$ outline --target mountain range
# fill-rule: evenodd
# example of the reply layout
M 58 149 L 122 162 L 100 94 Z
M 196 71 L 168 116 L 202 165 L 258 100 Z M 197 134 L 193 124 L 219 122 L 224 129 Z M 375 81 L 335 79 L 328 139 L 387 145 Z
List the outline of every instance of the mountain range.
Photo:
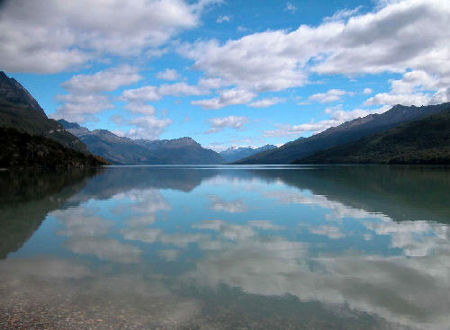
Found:
M 75 136 L 68 132 L 56 121 L 48 118 L 44 111 L 38 103 L 24 87 L 14 79 L 8 77 L 5 73 L 0 71 L 0 167 L 7 168 L 40 167 L 53 169 L 58 168 L 91 167 L 107 164 L 104 160 L 91 154 L 83 143 Z
M 57 121 L 48 118 L 44 111 L 38 103 L 24 87 L 13 78 L 7 77 L 5 73 L 0 71 L 0 127 L 14 128 L 22 132 L 25 132 L 31 135 L 37 135 L 46 137 L 59 143 L 65 147 L 73 149 L 83 153 L 88 154 L 89 152 L 86 146 L 75 136 L 66 131 Z
M 346 122 L 336 127 L 333 127 L 307 138 L 301 138 L 285 144 L 278 148 L 266 151 L 236 162 L 239 164 L 283 164 L 297 162 L 320 151 L 348 143 L 356 141 L 393 128 L 399 125 L 421 119 L 450 109 L 450 103 L 443 103 L 443 104 L 418 107 L 397 105 L 392 108 L 388 111 L 381 114 L 373 114 Z M 422 134 L 416 131 L 415 139 L 423 139 Z M 441 141 L 448 145 L 449 141 Z M 341 158 L 344 163 L 348 160 Z
M 424 118 L 405 123 L 385 131 L 364 138 L 357 141 L 333 147 L 296 161 L 294 163 L 374 163 L 397 164 L 450 164 L 450 108 L 439 113 L 430 115 Z
M 27 167 L 37 165 L 51 168 L 66 167 L 90 167 L 108 163 L 144 165 L 151 164 L 221 164 L 225 163 L 246 164 L 330 163 L 431 163 L 436 164 L 449 163 L 450 137 L 450 103 L 418 107 L 397 105 L 385 113 L 369 115 L 365 117 L 352 120 L 307 138 L 302 137 L 278 147 L 267 145 L 259 148 L 243 147 L 233 147 L 219 153 L 203 147 L 191 138 L 187 137 L 168 140 L 131 139 L 103 129 L 90 130 L 77 124 L 62 119 L 58 121 L 49 119 L 39 104 L 21 84 L 0 71 L 0 167 Z
M 59 123 L 69 132 L 75 135 L 85 144 L 91 152 L 102 157 L 115 164 L 133 164 L 137 165 L 152 164 L 218 164 L 226 162 L 218 153 L 212 150 L 204 148 L 198 143 L 191 138 L 186 137 L 168 140 L 156 140 L 152 141 L 143 139 L 132 139 L 125 137 L 121 137 L 107 130 L 90 130 L 76 123 L 72 123 L 64 120 L 59 120 Z
M 224 159 L 227 163 L 231 163 L 251 156 L 265 151 L 274 149 L 277 147 L 276 146 L 268 144 L 258 148 L 246 147 L 231 147 L 223 151 L 219 152 L 219 153 Z

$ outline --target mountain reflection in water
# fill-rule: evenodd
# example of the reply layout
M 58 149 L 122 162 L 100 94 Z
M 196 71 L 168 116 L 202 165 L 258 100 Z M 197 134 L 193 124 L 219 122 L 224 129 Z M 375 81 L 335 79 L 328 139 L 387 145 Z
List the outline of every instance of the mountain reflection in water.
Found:
M 276 166 L 134 167 L 108 167 L 98 173 L 44 174 L 17 175 L 0 171 L 0 229 L 1 245 L 0 278 L 0 327 L 101 328 L 251 328 L 332 328 L 351 329 L 408 328 L 445 329 L 450 323 L 450 276 L 449 209 L 450 173 L 449 168 L 431 167 L 346 166 Z

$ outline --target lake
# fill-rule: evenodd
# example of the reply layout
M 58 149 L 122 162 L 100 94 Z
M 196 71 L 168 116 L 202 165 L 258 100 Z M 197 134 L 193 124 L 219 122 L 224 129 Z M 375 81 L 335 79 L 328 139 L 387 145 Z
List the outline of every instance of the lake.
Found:
M 0 328 L 81 328 L 241 329 L 448 329 L 450 319 L 450 169 L 443 167 L 367 166 L 188 166 L 157 167 L 116 166 L 90 172 L 50 173 L 0 171 Z

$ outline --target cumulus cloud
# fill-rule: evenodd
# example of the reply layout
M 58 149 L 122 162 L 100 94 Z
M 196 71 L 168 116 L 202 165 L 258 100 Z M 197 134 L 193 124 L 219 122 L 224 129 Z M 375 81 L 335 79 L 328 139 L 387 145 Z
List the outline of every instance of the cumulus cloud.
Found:
M 331 16 L 324 19 L 325 22 L 333 22 L 346 20 L 348 18 L 355 15 L 356 14 L 362 9 L 362 6 L 359 6 L 353 9 L 343 9 L 336 12 Z
M 151 115 L 155 114 L 156 110 L 154 106 L 140 102 L 130 102 L 132 103 L 128 103 L 123 107 L 133 113 Z
M 108 96 L 102 93 L 116 90 L 120 87 L 128 85 L 137 82 L 142 78 L 139 74 L 137 68 L 126 65 L 111 68 L 91 74 L 84 74 L 76 75 L 60 85 L 69 92 L 64 95 L 59 95 L 56 97 L 61 103 L 56 112 L 51 116 L 58 119 L 61 118 L 78 122 L 83 122 L 91 120 L 99 113 L 105 110 L 113 108 Z
M 171 81 L 179 79 L 180 77 L 178 73 L 175 69 L 166 69 L 166 70 L 159 72 L 154 76 L 159 79 Z
M 305 123 L 297 125 L 285 124 L 275 124 L 275 129 L 263 131 L 263 136 L 268 137 L 278 137 L 301 136 L 308 133 L 315 134 L 319 133 L 331 127 L 337 126 L 347 121 L 367 116 L 367 115 L 377 113 L 382 113 L 389 110 L 390 106 L 385 106 L 370 110 L 360 109 L 356 109 L 348 111 L 343 110 L 339 107 L 333 108 L 327 108 L 324 112 L 330 115 L 330 119 L 327 119 L 316 122 Z
M 415 105 L 419 106 L 428 104 L 429 100 L 430 100 L 430 96 L 421 93 L 415 94 L 396 94 L 384 93 L 380 93 L 368 99 L 365 103 L 367 105 L 386 105 L 384 104 L 393 105 L 399 104 L 406 105 Z
M 444 1 L 432 0 L 407 0 L 399 2 L 390 2 L 372 12 L 358 15 L 356 11 L 343 11 L 337 13 L 335 18 L 314 27 L 303 25 L 293 31 L 269 31 L 251 34 L 236 40 L 231 40 L 221 43 L 217 40 L 201 41 L 183 45 L 178 49 L 181 54 L 194 61 L 194 68 L 201 70 L 209 77 L 219 77 L 227 83 L 252 91 L 277 91 L 301 86 L 308 82 L 308 74 L 312 72 L 323 74 L 374 74 L 384 72 L 394 72 L 403 73 L 409 70 L 422 70 L 440 80 L 450 75 L 450 65 L 448 61 L 450 54 L 448 21 L 450 20 L 450 4 Z M 215 100 L 205 105 L 215 108 L 219 104 Z
M 373 90 L 370 88 L 365 88 L 363 91 L 363 93 L 364 95 L 368 95 L 373 93 Z
M 92 93 L 109 91 L 113 91 L 122 86 L 126 86 L 139 81 L 143 78 L 138 72 L 138 68 L 127 65 L 112 68 L 89 75 L 90 74 L 84 74 L 76 75 L 61 85 L 65 89 L 73 93 Z
M 336 101 L 340 100 L 342 96 L 343 96 L 349 93 L 345 91 L 337 89 L 331 89 L 324 93 L 319 93 L 312 95 L 308 98 L 311 101 L 316 101 L 322 103 L 327 103 Z
M 230 89 L 226 90 L 219 91 L 219 97 L 215 98 L 193 101 L 192 100 L 191 104 L 200 106 L 204 109 L 219 109 L 229 105 L 245 104 L 251 101 L 256 95 L 256 94 L 247 90 L 237 89 Z
M 448 102 L 450 98 L 448 87 L 450 83 L 450 76 L 442 77 L 439 78 L 435 75 L 430 74 L 422 70 L 418 70 L 416 71 L 410 71 L 406 73 L 399 79 L 390 81 L 391 89 L 389 93 L 380 93 L 366 100 L 365 104 L 368 105 L 380 104 L 385 105 L 393 105 L 398 104 L 419 106 L 424 105 Z
M 148 102 L 157 101 L 166 96 L 184 96 L 201 95 L 206 94 L 210 91 L 202 86 L 190 85 L 184 82 L 177 82 L 179 83 L 167 84 L 163 84 L 160 86 L 145 86 L 134 89 L 125 90 L 122 94 L 121 99 L 125 101 L 132 102 Z
M 287 2 L 284 10 L 287 11 L 292 12 L 290 13 L 295 13 L 297 11 L 297 7 L 293 4 L 291 2 Z
M 29 0 L 6 0 L 0 13 L 0 59 L 4 70 L 15 72 L 29 72 L 54 73 L 85 62 L 103 55 L 117 55 L 122 56 L 139 55 L 145 51 L 156 49 L 165 43 L 179 31 L 197 26 L 204 6 L 214 1 L 201 1 L 193 3 L 182 0 L 139 0 L 130 2 L 97 0 L 65 1 L 51 0 L 40 2 Z
M 258 108 L 262 108 L 269 107 L 276 104 L 280 103 L 285 102 L 285 99 L 284 98 L 274 97 L 272 98 L 264 98 L 260 100 L 258 100 L 249 104 L 250 107 Z
M 209 120 L 210 125 L 210 129 L 206 132 L 209 133 L 216 133 L 221 131 L 226 128 L 241 129 L 245 126 L 244 125 L 250 120 L 246 117 L 240 116 L 229 116 L 227 117 L 217 118 L 213 118 Z
M 220 24 L 221 23 L 228 22 L 232 19 L 231 18 L 230 16 L 223 15 L 225 16 L 219 16 L 216 21 L 216 22 Z
M 114 108 L 106 95 L 96 94 L 68 94 L 66 95 L 61 95 L 57 96 L 57 100 L 63 102 L 51 116 L 57 119 L 63 118 L 69 121 L 74 121 L 80 123 L 88 121 L 94 121 L 95 115 L 105 110 Z
M 129 125 L 135 126 L 127 131 L 121 133 L 125 136 L 134 139 L 143 139 L 154 140 L 158 138 L 162 134 L 166 127 L 172 123 L 172 120 L 168 118 L 161 119 L 151 115 L 147 115 L 127 120 L 123 120 L 123 122 Z

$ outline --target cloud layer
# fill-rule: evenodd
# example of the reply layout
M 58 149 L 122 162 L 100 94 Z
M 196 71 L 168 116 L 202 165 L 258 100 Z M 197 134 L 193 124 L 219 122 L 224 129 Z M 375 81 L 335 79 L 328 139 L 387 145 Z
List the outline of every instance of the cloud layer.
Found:
M 180 30 L 193 28 L 198 24 L 200 12 L 208 1 L 203 1 L 191 4 L 183 0 L 151 0 L 121 1 L 113 0 L 107 1 L 97 0 L 65 1 L 51 0 L 38 2 L 31 0 L 7 0 L 2 6 L 0 13 L 0 59 L 3 69 L 8 71 L 50 73 L 58 72 L 103 55 L 117 55 L 122 56 L 139 55 L 157 48 L 165 43 Z

